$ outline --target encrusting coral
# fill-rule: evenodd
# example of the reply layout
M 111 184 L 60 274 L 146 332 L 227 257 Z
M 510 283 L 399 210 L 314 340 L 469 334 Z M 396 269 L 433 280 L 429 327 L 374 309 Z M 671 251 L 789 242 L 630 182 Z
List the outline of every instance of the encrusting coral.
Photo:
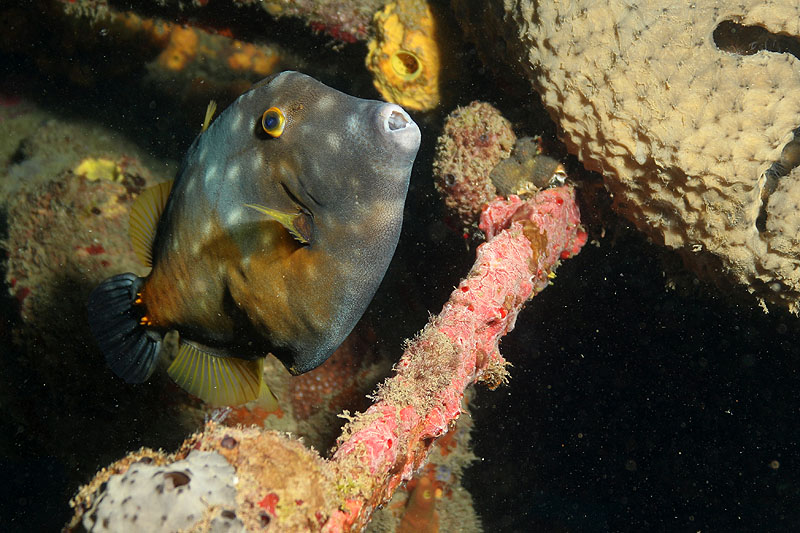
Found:
M 797 312 L 800 308 L 800 221 L 800 170 L 797 158 L 783 151 L 792 144 L 800 121 L 800 58 L 800 4 L 783 0 L 699 0 L 690 4 L 639 3 L 620 0 L 561 2 L 510 0 L 487 9 L 484 2 L 458 0 L 454 11 L 481 51 L 487 65 L 510 64 L 530 80 L 553 119 L 559 124 L 568 149 L 579 157 L 588 169 L 602 172 L 616 209 L 654 240 L 678 251 L 695 270 L 724 283 L 740 284 L 763 302 L 771 302 Z

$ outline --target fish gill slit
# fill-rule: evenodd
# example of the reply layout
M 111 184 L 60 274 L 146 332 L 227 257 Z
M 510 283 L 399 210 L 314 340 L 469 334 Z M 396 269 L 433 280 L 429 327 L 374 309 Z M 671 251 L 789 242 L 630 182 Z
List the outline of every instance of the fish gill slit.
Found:
M 284 191 L 293 203 L 297 204 L 303 212 L 313 217 L 313 213 L 311 211 L 300 198 L 297 197 L 285 183 L 281 181 L 280 184 Z

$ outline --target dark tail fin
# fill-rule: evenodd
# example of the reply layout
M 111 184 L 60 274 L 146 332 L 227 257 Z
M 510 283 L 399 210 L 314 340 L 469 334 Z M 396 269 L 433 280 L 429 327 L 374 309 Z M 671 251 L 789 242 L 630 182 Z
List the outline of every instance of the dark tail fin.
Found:
M 147 329 L 140 324 L 140 315 L 133 306 L 143 280 L 130 272 L 114 276 L 106 280 L 93 290 L 89 297 L 88 304 L 89 325 L 98 345 L 105 356 L 107 363 L 116 374 L 131 383 L 141 383 L 148 379 L 157 365 L 161 341 L 160 335 Z

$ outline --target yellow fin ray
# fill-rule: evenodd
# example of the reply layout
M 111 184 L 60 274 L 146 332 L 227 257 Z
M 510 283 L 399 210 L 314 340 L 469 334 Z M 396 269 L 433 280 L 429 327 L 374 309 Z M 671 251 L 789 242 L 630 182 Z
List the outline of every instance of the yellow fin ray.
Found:
M 166 205 L 174 181 L 160 183 L 145 190 L 137 197 L 131 209 L 129 227 L 129 236 L 136 254 L 141 263 L 148 267 L 152 267 L 152 249 L 155 238 L 157 225 Z
M 262 379 L 258 396 L 255 401 L 259 407 L 263 408 L 266 412 L 276 413 L 281 411 L 277 398 L 264 381 Z
M 245 204 L 245 206 L 256 210 L 281 224 L 296 240 L 302 244 L 309 244 L 311 237 L 311 224 L 310 217 L 302 212 L 292 213 L 288 213 L 267 207 L 255 204 Z
M 209 127 L 217 107 L 217 103 L 215 100 L 211 100 L 208 105 L 206 111 L 202 128 L 201 132 L 205 132 Z
M 206 352 L 194 345 L 182 341 L 177 355 L 167 370 L 168 375 L 182 388 L 191 394 L 197 396 L 210 405 L 219 406 L 240 405 L 260 398 L 267 394 L 274 399 L 262 378 L 263 358 L 255 360 L 246 360 L 233 357 L 221 357 Z

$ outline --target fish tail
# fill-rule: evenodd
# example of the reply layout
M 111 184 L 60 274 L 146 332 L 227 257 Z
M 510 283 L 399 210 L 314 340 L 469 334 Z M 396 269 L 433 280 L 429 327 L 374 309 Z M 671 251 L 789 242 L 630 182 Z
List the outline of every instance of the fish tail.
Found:
M 91 292 L 88 302 L 88 316 L 90 329 L 110 368 L 119 376 L 129 383 L 141 383 L 148 379 L 157 365 L 162 340 L 160 335 L 143 325 L 141 310 L 135 305 L 144 279 L 130 273 L 116 275 L 107 279 Z

